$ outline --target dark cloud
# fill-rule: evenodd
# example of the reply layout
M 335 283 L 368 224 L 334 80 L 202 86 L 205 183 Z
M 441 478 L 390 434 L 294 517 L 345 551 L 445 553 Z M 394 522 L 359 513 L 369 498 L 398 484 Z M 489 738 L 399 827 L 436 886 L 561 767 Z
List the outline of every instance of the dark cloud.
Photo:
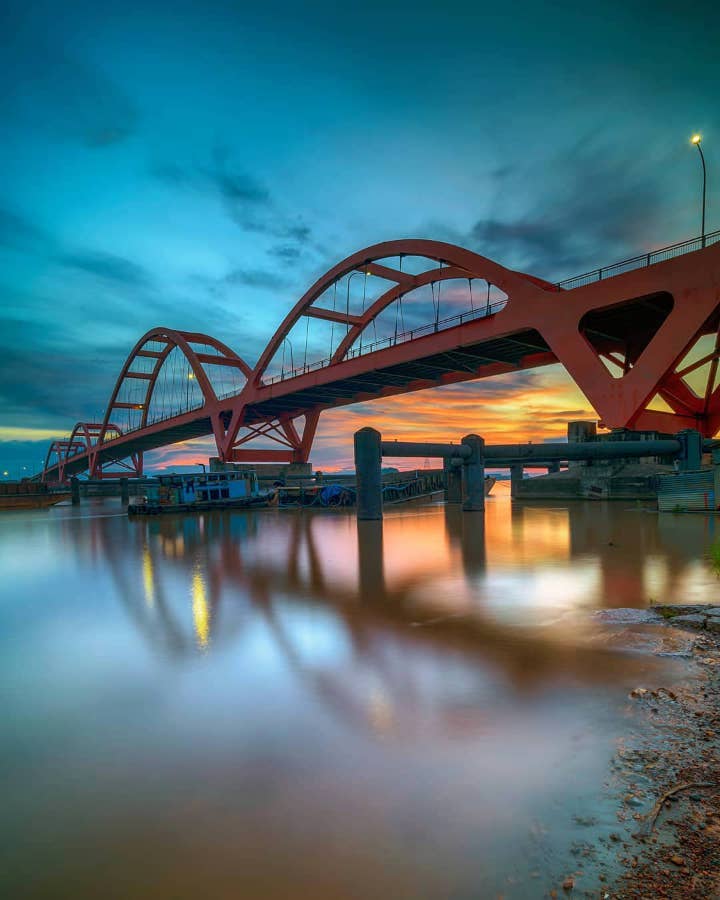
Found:
M 232 271 L 225 276 L 224 281 L 229 284 L 238 284 L 251 287 L 275 290 L 288 288 L 288 283 L 286 279 L 274 272 L 268 270 L 256 269 L 245 269 L 239 268 Z
M 261 183 L 248 174 L 239 172 L 231 173 L 215 170 L 209 170 L 207 174 L 209 178 L 216 186 L 220 194 L 229 207 L 233 214 L 245 210 L 249 207 L 266 206 L 270 204 L 270 193 Z
M 57 336 L 44 337 L 44 329 L 38 329 L 32 321 L 9 320 L 3 317 L 0 321 L 0 331 L 8 342 L 4 347 L 0 364 L 0 407 L 3 411 L 3 424 L 25 427 L 42 426 L 64 423 L 63 427 L 70 428 L 81 416 L 84 411 L 94 410 L 97 415 L 107 401 L 110 390 L 107 360 L 87 347 L 79 346 L 75 335 L 57 326 L 65 341 L 63 346 Z M 12 334 L 25 339 L 12 344 L 9 339 Z M 32 348 L 27 343 L 27 335 L 33 335 Z
M 111 254 L 91 251 L 62 254 L 56 261 L 63 265 L 111 281 L 134 287 L 143 287 L 151 284 L 151 278 L 148 272 L 141 266 L 125 258 Z
M 512 171 L 503 166 L 497 195 L 490 204 L 492 212 L 478 220 L 465 235 L 440 224 L 435 230 L 435 234 L 465 245 L 505 265 L 547 278 L 557 279 L 644 251 L 658 242 L 666 241 L 671 217 L 667 192 L 656 174 L 620 154 L 617 148 L 608 148 L 601 136 L 589 135 L 551 160 Z M 525 212 L 515 216 L 506 214 L 507 198 L 513 198 L 513 207 L 517 207 L 516 199 L 523 196 L 530 199 Z M 663 165 L 655 165 L 653 172 L 662 171 Z
M 0 208 L 0 247 L 34 253 L 41 252 L 49 248 L 52 243 L 50 236 L 39 226 L 22 216 L 9 210 Z
M 150 168 L 151 175 L 169 185 L 178 188 L 202 190 L 209 190 L 219 197 L 230 219 L 243 231 L 265 235 L 281 242 L 281 253 L 274 253 L 280 258 L 296 258 L 299 253 L 298 245 L 306 245 L 312 239 L 312 229 L 298 216 L 291 216 L 281 209 L 267 186 L 259 178 L 232 164 L 227 150 L 220 148 L 213 153 L 212 161 L 209 165 L 195 166 L 185 166 L 175 163 L 155 163 Z
M 4 44 L 3 77 L 0 89 L 0 113 L 5 123 L 48 133 L 63 138 L 77 140 L 89 147 L 102 148 L 123 142 L 136 131 L 139 117 L 136 107 L 121 89 L 96 66 L 51 44 L 30 21 L 19 20 L 12 29 L 13 40 Z
M 311 239 L 312 231 L 310 227 L 303 223 L 299 223 L 294 225 L 290 225 L 286 227 L 284 235 L 280 235 L 294 240 L 300 243 L 305 243 Z
M 279 244 L 269 249 L 268 253 L 269 255 L 278 259 L 283 262 L 288 263 L 295 262 L 300 256 L 301 251 L 296 245 L 288 244 Z

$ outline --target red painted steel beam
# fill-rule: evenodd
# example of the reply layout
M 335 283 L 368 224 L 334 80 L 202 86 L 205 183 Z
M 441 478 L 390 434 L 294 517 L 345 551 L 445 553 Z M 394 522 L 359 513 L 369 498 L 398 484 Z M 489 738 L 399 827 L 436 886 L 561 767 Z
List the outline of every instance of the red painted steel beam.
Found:
M 226 459 L 228 462 L 249 463 L 261 462 L 270 463 L 291 463 L 295 461 L 295 452 L 292 450 L 278 450 L 262 448 L 256 450 L 242 449 L 233 449 L 228 452 Z
M 363 321 L 362 317 L 355 315 L 333 310 L 311 306 L 304 313 L 305 317 L 320 319 L 345 324 L 359 325 Z
M 378 277 L 382 279 L 395 282 L 399 284 L 410 284 L 413 279 L 412 274 L 405 272 L 374 262 L 367 263 L 356 267 L 355 271 Z

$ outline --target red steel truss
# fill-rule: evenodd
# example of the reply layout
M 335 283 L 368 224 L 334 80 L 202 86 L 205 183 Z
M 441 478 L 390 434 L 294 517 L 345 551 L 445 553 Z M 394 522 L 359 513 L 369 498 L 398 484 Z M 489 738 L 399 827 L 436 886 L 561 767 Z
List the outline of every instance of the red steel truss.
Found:
M 102 423 L 78 423 L 69 438 L 52 442 L 41 477 L 55 481 L 86 471 L 95 478 L 142 473 L 142 452 L 204 435 L 213 435 L 221 460 L 244 462 L 307 462 L 321 411 L 357 402 L 561 362 L 606 425 L 672 433 L 692 426 L 710 438 L 720 430 L 720 387 L 717 382 L 720 353 L 720 243 L 677 255 L 620 273 L 599 271 L 594 281 L 567 288 L 504 267 L 467 249 L 437 241 L 405 240 L 376 244 L 349 256 L 316 281 L 289 312 L 253 368 L 225 344 L 209 335 L 155 327 L 133 347 L 116 381 Z M 435 286 L 452 279 L 481 279 L 506 294 L 508 300 L 479 309 L 373 343 L 364 339 L 379 315 L 398 299 L 423 286 Z M 295 325 L 303 320 L 307 328 L 320 319 L 346 330 L 329 359 L 270 376 L 268 370 Z M 181 354 L 201 396 L 191 409 L 174 410 L 160 418 L 149 415 L 163 369 L 174 350 Z M 384 290 L 358 315 L 316 302 L 355 272 L 384 280 Z M 243 384 L 229 396 L 218 395 L 207 368 L 220 366 L 232 373 Z M 422 258 L 431 267 L 416 275 L 403 270 L 404 257 Z M 122 430 L 113 423 L 128 409 L 138 416 L 136 424 Z M 708 344 L 699 356 L 687 357 L 701 338 Z M 278 445 L 273 449 L 256 446 L 260 438 Z M 130 401 L 123 393 L 131 383 L 136 393 Z M 701 373 L 706 381 L 699 389 L 697 379 Z

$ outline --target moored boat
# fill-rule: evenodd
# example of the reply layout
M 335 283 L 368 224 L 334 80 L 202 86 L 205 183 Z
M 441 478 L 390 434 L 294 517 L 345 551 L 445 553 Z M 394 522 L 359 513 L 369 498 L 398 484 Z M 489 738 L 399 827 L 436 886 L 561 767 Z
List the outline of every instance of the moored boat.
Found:
M 275 496 L 275 491 L 259 491 L 257 476 L 254 471 L 228 471 L 197 474 L 172 474 L 158 476 L 148 488 L 145 495 L 134 499 L 128 506 L 128 515 L 152 515 L 166 513 L 207 511 L 212 509 L 243 508 L 267 506 Z
M 26 480 L 21 481 L 5 482 L 0 483 L 0 511 L 46 508 L 54 505 L 64 500 L 70 499 L 70 491 L 58 488 L 51 488 L 45 483 Z

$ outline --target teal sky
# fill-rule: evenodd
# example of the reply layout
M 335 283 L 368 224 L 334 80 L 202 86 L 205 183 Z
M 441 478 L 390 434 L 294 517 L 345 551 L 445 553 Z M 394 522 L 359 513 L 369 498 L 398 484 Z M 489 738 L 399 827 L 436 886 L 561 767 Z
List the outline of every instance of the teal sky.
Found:
M 5 5 L 1 15 L 4 75 L 0 89 L 0 282 L 4 299 L 0 315 L 0 463 L 7 468 L 36 463 L 49 433 L 64 434 L 77 420 L 100 417 L 116 375 L 135 339 L 155 324 L 216 334 L 252 363 L 291 304 L 315 277 L 347 253 L 378 240 L 413 236 L 455 241 L 507 265 L 553 279 L 699 234 L 700 165 L 689 134 L 702 131 L 709 172 L 708 230 L 720 227 L 718 219 L 720 10 L 712 3 L 370 3 L 345 9 L 334 3 L 208 3 L 38 3 Z

